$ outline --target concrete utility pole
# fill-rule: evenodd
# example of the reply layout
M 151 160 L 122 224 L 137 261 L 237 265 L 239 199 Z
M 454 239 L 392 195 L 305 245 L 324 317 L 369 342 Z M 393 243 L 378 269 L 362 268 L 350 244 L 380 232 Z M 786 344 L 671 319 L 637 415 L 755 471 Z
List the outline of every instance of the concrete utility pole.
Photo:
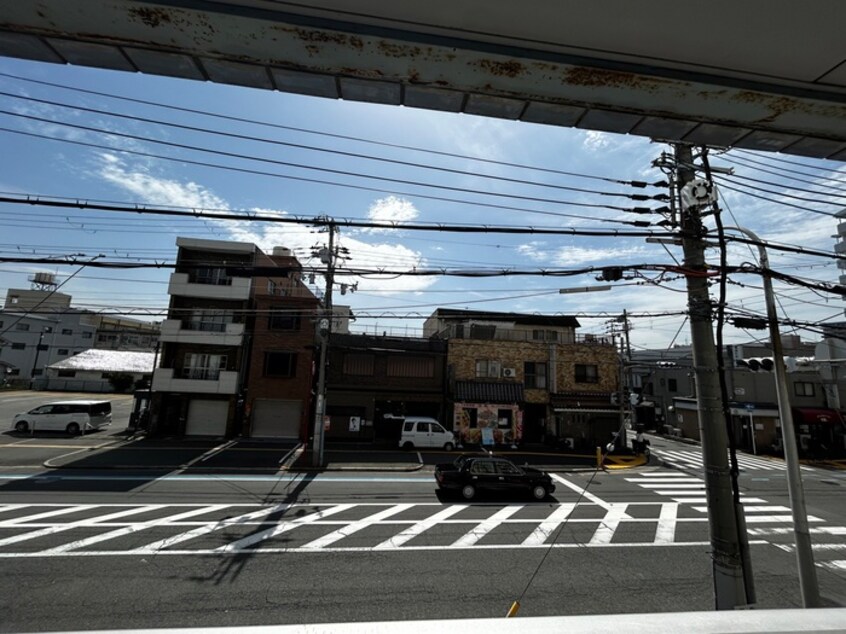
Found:
M 338 227 L 334 224 L 328 224 L 329 235 L 328 248 L 321 250 L 321 259 L 327 266 L 325 277 L 326 285 L 325 289 L 323 314 L 321 319 L 318 323 L 318 329 L 322 336 L 318 369 L 318 379 L 313 436 L 312 457 L 312 466 L 318 467 L 323 466 L 324 452 L 324 419 L 326 408 L 326 370 L 329 345 L 333 319 L 332 308 L 332 295 L 334 279 L 335 255 L 334 237 Z M 326 321 L 325 330 L 322 329 L 322 322 Z
M 712 552 L 712 565 L 716 610 L 728 610 L 746 604 L 741 555 L 727 453 L 727 437 L 717 371 L 718 363 L 712 323 L 712 303 L 710 299 L 705 257 L 704 230 L 698 208 L 684 209 L 682 204 L 680 214 L 687 288 L 690 325 L 697 399 Z M 679 191 L 694 178 L 692 152 L 690 146 L 678 144 L 675 149 Z
M 769 264 L 766 248 L 762 244 L 758 244 L 760 265 L 763 271 L 762 275 L 766 304 L 769 331 L 773 356 L 777 399 L 782 429 L 788 489 L 794 526 L 794 532 L 800 587 L 804 608 L 820 607 L 820 598 L 806 508 L 793 420 L 789 397 L 789 392 L 781 339 L 771 277 L 766 274 Z M 759 243 L 761 239 L 750 230 L 738 227 L 731 227 Z M 753 426 L 752 436 L 754 444 L 755 431 Z

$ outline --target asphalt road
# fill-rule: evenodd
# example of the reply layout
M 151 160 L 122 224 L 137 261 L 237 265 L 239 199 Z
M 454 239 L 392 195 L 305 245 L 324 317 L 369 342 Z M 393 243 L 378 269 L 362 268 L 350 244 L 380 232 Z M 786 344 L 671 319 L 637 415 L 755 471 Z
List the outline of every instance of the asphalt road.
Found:
M 470 504 L 437 494 L 429 467 L 414 473 L 218 474 L 76 471 L 0 467 L 0 613 L 1 631 L 197 626 L 503 616 L 515 599 L 521 602 L 520 616 L 620 613 L 712 609 L 712 595 L 708 535 L 700 472 L 694 466 L 698 447 L 655 440 L 653 448 L 679 463 L 679 468 L 653 466 L 611 473 L 556 474 L 557 490 L 549 501 L 537 504 L 524 497 L 489 498 Z M 759 607 L 800 607 L 783 464 L 748 459 L 742 477 Z M 846 605 L 846 473 L 807 469 L 804 473 L 822 592 L 829 605 Z

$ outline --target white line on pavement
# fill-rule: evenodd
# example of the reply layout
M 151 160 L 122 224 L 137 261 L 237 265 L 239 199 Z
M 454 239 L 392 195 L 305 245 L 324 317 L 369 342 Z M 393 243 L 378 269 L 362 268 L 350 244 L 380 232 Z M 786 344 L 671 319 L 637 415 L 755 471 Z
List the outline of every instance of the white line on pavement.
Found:
M 484 520 L 453 543 L 451 546 L 457 548 L 469 546 L 476 544 L 479 540 L 498 526 L 505 520 L 523 508 L 522 504 L 521 506 L 509 506 L 502 509 L 489 518 Z
M 192 510 L 132 525 L 72 542 L 56 547 L 42 551 L 45 554 L 55 554 L 86 547 L 93 544 L 127 535 L 152 527 L 191 517 L 225 509 L 228 505 L 220 504 Z
M 543 544 L 550 537 L 560 524 L 568 518 L 575 508 L 575 504 L 561 504 L 558 508 L 551 513 L 546 519 L 541 522 L 538 526 L 522 543 L 525 545 L 532 545 Z
M 422 521 L 411 526 L 387 540 L 382 542 L 374 547 L 374 550 L 378 550 L 393 549 L 406 543 L 438 523 L 467 508 L 467 505 L 452 505 Z
M 396 515 L 415 506 L 412 504 L 399 504 L 346 525 L 339 529 L 302 546 L 305 549 L 319 549 L 328 546 L 389 517 Z
M 662 505 L 655 535 L 654 543 L 663 544 L 674 542 L 678 513 L 678 504 L 671 504 L 667 503 Z
M 610 543 L 618 527 L 621 520 L 628 517 L 625 512 L 627 505 L 625 502 L 620 504 L 612 504 L 610 509 L 606 513 L 605 517 L 601 521 L 589 543 L 592 544 L 605 544 Z
M 322 509 L 305 516 L 289 521 L 281 521 L 272 527 L 259 532 L 248 535 L 240 539 L 215 549 L 218 553 L 233 551 L 241 551 L 247 549 L 254 544 L 265 540 L 298 527 L 347 510 L 354 507 L 354 504 L 340 504 L 327 509 Z
M 578 493 L 586 499 L 607 510 L 611 510 L 614 506 L 610 503 L 606 502 L 592 493 L 556 473 L 550 473 L 549 475 L 558 482 Z M 629 516 L 624 514 L 625 519 L 629 519 Z
M 28 524 L 42 519 L 64 515 L 95 508 L 95 505 L 74 505 L 26 516 L 17 517 L 0 522 L 0 527 L 13 527 L 20 524 Z

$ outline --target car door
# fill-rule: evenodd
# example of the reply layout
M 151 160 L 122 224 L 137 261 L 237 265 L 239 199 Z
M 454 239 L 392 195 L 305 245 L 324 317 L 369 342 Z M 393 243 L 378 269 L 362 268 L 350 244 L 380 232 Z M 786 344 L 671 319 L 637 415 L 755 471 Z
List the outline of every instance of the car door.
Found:
M 439 423 L 430 423 L 430 430 L 431 447 L 442 447 L 449 439 L 446 431 Z
M 50 430 L 54 429 L 54 417 L 53 412 L 54 406 L 50 405 L 45 405 L 34 409 L 29 412 L 30 417 L 32 420 L 30 421 L 31 429 L 36 430 Z
M 524 472 L 512 463 L 502 460 L 496 461 L 496 467 L 499 484 L 504 491 L 513 492 L 524 491 L 527 486 L 527 481 Z
M 415 445 L 422 447 L 432 447 L 431 440 L 430 424 L 427 422 L 417 422 L 416 424 Z
M 475 459 L 472 464 L 469 471 L 471 483 L 475 485 L 478 490 L 485 490 L 494 492 L 503 490 L 503 488 L 493 460 L 485 459 Z

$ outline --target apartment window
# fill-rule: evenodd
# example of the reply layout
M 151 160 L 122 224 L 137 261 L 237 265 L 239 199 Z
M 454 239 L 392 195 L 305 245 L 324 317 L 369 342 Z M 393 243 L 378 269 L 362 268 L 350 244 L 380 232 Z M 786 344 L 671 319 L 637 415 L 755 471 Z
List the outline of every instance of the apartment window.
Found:
M 484 359 L 476 360 L 476 378 L 499 378 L 501 371 L 501 365 L 499 361 Z
M 430 378 L 434 376 L 434 359 L 430 357 L 425 357 L 403 356 L 396 355 L 387 358 L 387 376 L 394 377 L 419 378 Z
M 74 330 L 65 328 L 61 330 L 61 334 L 64 335 L 72 335 Z
M 41 376 L 43 373 L 43 369 L 34 369 L 32 373 L 34 377 L 35 376 Z
M 20 374 L 20 369 L 18 368 L 13 368 L 8 371 L 8 375 L 11 376 L 19 376 Z
M 598 365 L 576 364 L 575 367 L 575 383 L 598 383 Z
M 76 371 L 72 370 L 59 370 L 58 373 L 58 377 L 61 378 L 74 378 L 76 375 Z
M 275 295 L 276 293 L 277 287 L 276 282 L 272 280 L 268 280 L 267 283 L 267 291 L 268 295 Z
M 227 324 L 232 322 L 233 318 L 232 315 L 224 311 L 206 310 L 193 310 L 189 319 L 185 324 L 186 329 L 209 332 L 225 332 Z
M 794 392 L 796 396 L 807 396 L 811 397 L 815 395 L 815 387 L 813 383 L 807 382 L 795 382 L 794 385 Z
M 297 353 L 279 352 L 265 352 L 264 375 L 270 377 L 295 377 L 297 358 Z
M 300 317 L 284 310 L 272 310 L 268 319 L 268 328 L 271 330 L 300 330 Z
M 30 325 L 25 323 L 20 323 L 16 324 L 15 329 L 19 331 L 29 331 L 30 329 Z
M 224 268 L 214 267 L 201 267 L 194 270 L 193 276 L 189 276 L 190 281 L 197 284 L 220 285 L 231 285 L 232 281 L 231 277 L 227 276 Z
M 91 339 L 93 336 L 94 335 L 90 332 L 83 332 L 81 336 L 82 336 L 83 339 Z
M 349 353 L 344 355 L 343 360 L 343 374 L 355 376 L 372 376 L 374 373 L 374 355 L 370 354 L 354 353 Z
M 183 378 L 191 379 L 210 380 L 217 380 L 221 370 L 225 370 L 227 363 L 227 355 L 218 355 L 194 353 L 189 353 L 185 355 L 185 360 L 183 368 Z
M 547 364 L 535 362 L 524 362 L 524 383 L 526 388 L 535 389 L 546 389 L 547 385 Z
M 12 349 L 17 350 L 25 349 L 26 346 L 25 343 L 15 342 L 16 343 L 12 343 Z
M 37 346 L 37 350 L 40 351 L 47 351 L 49 348 L 48 344 L 38 344 Z
M 69 354 L 69 350 L 67 349 L 58 349 L 57 351 L 57 355 L 60 356 L 66 356 Z
M 677 379 L 672 378 L 668 378 L 670 379 L 667 379 L 667 388 L 669 392 L 677 392 L 678 390 Z

